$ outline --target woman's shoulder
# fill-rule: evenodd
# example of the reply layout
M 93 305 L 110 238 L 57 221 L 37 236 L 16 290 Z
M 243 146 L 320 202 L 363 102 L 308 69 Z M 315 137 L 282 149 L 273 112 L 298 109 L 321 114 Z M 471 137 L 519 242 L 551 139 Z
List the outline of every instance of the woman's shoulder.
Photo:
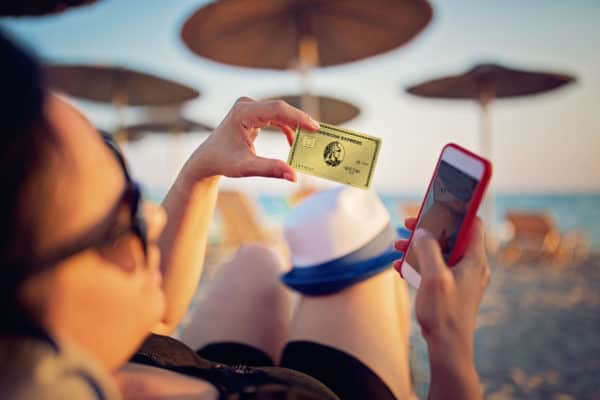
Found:
M 1 337 L 0 342 L 0 393 L 12 399 L 45 399 L 52 400 L 56 399 L 111 400 L 120 398 L 117 390 L 110 378 L 89 356 L 71 347 L 61 345 L 60 347 L 53 342 L 37 338 L 21 338 Z

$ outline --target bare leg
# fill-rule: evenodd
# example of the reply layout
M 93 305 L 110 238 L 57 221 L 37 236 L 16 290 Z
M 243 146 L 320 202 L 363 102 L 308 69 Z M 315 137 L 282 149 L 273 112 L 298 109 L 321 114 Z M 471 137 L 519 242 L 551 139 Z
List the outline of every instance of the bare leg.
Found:
M 292 331 L 290 340 L 308 340 L 334 347 L 351 354 L 360 360 L 380 376 L 397 398 L 409 398 L 412 392 L 410 382 L 408 358 L 408 347 L 410 308 L 406 285 L 392 268 L 334 295 L 314 297 L 302 297 L 292 323 Z
M 282 257 L 266 245 L 248 245 L 241 248 L 230 262 L 222 265 L 200 295 L 199 302 L 188 325 L 181 334 L 181 340 L 193 349 L 197 349 L 209 343 L 231 341 L 247 344 L 265 351 L 277 364 L 282 349 L 288 338 L 292 312 L 294 294 L 280 283 L 279 276 L 287 268 Z

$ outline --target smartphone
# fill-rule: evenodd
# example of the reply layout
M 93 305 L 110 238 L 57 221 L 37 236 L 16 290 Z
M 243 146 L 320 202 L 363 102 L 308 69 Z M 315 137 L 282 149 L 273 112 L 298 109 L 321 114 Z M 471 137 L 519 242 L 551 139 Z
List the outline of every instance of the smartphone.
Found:
M 463 256 L 469 237 L 471 227 L 483 197 L 492 173 L 491 163 L 477 155 L 451 142 L 443 148 L 425 197 L 420 208 L 416 228 L 424 228 L 436 238 L 440 245 L 444 259 L 449 266 L 455 265 Z M 405 255 L 397 269 L 401 276 L 414 288 L 418 288 L 421 280 L 419 264 L 411 244 L 413 232 L 409 239 L 409 245 Z

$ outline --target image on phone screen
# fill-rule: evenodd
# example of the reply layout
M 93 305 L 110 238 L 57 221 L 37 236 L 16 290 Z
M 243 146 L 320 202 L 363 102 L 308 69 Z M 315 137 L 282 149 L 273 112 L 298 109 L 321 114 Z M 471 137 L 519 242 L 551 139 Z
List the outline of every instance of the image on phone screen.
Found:
M 479 181 L 445 161 L 441 160 L 425 200 L 421 214 L 417 223 L 417 228 L 424 228 L 436 238 L 440 245 L 446 263 L 453 249 L 477 185 Z M 409 249 L 406 256 L 406 262 L 418 272 L 420 271 L 415 252 Z

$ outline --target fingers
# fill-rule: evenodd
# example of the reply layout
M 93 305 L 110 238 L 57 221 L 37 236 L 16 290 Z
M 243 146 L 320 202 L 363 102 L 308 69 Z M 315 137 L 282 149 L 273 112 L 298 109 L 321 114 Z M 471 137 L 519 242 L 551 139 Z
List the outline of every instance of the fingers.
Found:
M 278 178 L 285 179 L 292 182 L 296 182 L 296 172 L 288 164 L 281 160 L 277 159 L 272 159 L 261 157 L 257 157 L 250 160 L 244 168 L 244 176 L 256 176 Z
M 485 252 L 484 228 L 480 218 L 476 218 L 471 228 L 468 247 L 465 252 L 463 259 L 453 269 L 459 281 L 464 282 L 468 285 L 474 284 L 478 281 L 484 288 L 488 285 L 490 277 L 490 272 Z
M 289 145 L 291 146 L 293 142 L 295 135 L 295 130 L 290 127 L 286 125 L 272 121 L 271 120 L 270 125 L 277 127 L 285 134 Z
M 318 122 L 302 111 L 288 104 L 281 100 L 273 100 L 256 102 L 248 98 L 240 98 L 236 103 L 234 107 L 234 117 L 243 123 L 255 125 L 251 127 L 259 128 L 269 124 L 285 125 L 291 128 L 299 126 L 308 130 L 313 131 L 319 128 Z
M 465 252 L 465 257 L 474 259 L 481 260 L 485 258 L 485 249 L 484 230 L 482 222 L 480 218 L 476 217 L 471 228 L 469 240 L 469 244 Z
M 406 228 L 410 230 L 414 230 L 416 227 L 417 222 L 417 218 L 415 217 L 409 217 L 405 219 L 404 223 Z
M 396 250 L 406 253 L 408 249 L 409 245 L 409 240 L 402 239 L 397 241 L 394 243 Z M 411 217 L 405 219 L 404 224 L 405 222 L 405 227 L 410 230 L 414 230 L 416 227 L 417 222 L 417 218 Z
M 403 239 L 396 241 L 394 245 L 396 250 L 403 252 L 406 252 L 408 248 L 409 245 L 409 241 L 404 239 Z
M 416 255 L 423 281 L 435 279 L 449 275 L 450 271 L 443 258 L 439 244 L 425 229 L 418 229 L 413 236 L 412 243 L 413 249 Z
M 468 244 L 463 257 L 461 261 L 456 265 L 455 269 L 457 273 L 462 273 L 462 270 L 466 268 L 471 268 L 485 263 L 485 259 L 484 230 L 480 218 L 477 217 L 474 221 L 468 234 Z

